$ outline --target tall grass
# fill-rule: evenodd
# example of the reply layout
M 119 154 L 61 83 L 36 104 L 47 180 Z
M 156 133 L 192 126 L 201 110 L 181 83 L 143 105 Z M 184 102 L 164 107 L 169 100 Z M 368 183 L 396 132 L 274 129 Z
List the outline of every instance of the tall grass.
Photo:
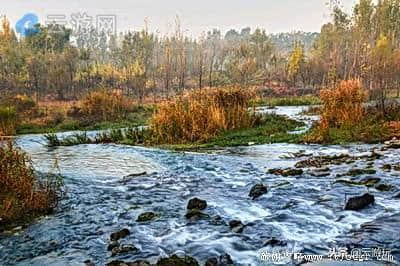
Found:
M 16 111 L 15 108 L 11 107 L 0 107 L 0 136 L 8 136 L 13 135 L 15 134 L 18 123 L 18 116 Z
M 132 100 L 123 95 L 121 91 L 115 90 L 111 91 L 111 90 L 102 89 L 90 93 L 84 97 L 81 101 L 81 110 L 83 115 L 89 116 L 93 119 L 99 121 L 108 121 L 114 119 L 120 119 L 125 118 L 127 114 L 131 111 L 134 106 Z
M 322 106 L 320 110 L 321 119 L 305 139 L 306 142 L 327 143 L 339 143 L 359 141 L 366 142 L 378 142 L 387 137 L 388 131 L 384 121 L 378 117 L 378 115 L 367 112 L 364 106 L 367 96 L 360 82 L 356 80 L 341 81 L 337 86 L 321 91 L 320 97 L 322 102 Z
M 52 175 L 40 175 L 35 172 L 30 160 L 28 156 L 22 151 L 15 147 L 11 141 L 6 143 L 0 143 L 0 223 L 0 227 L 7 226 L 20 222 L 24 222 L 37 216 L 50 213 L 53 209 L 57 207 L 61 194 L 62 181 L 58 176 Z
M 161 103 L 150 121 L 150 127 L 152 134 L 152 142 L 159 144 L 175 144 L 201 141 L 206 141 L 226 131 L 252 127 L 258 120 L 257 116 L 253 113 L 249 112 L 250 102 L 254 95 L 253 91 L 235 87 L 221 89 L 213 88 L 208 88 L 199 90 L 189 91 L 180 96 L 178 96 L 172 100 Z

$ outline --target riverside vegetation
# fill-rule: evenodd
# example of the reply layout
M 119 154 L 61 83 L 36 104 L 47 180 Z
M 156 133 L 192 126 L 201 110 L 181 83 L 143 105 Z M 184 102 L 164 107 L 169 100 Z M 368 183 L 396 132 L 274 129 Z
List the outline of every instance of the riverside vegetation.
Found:
M 118 129 L 99 133 L 94 137 L 88 137 L 86 132 L 74 134 L 61 140 L 54 134 L 45 135 L 50 146 L 69 146 L 78 144 L 115 142 L 129 144 L 155 145 L 175 149 L 195 149 L 199 148 L 233 146 L 279 142 L 285 141 L 289 142 L 299 138 L 295 135 L 288 132 L 305 125 L 303 123 L 281 116 L 273 114 L 262 115 L 255 112 L 255 108 L 250 105 L 255 92 L 251 90 L 237 87 L 228 87 L 226 88 L 207 88 L 191 91 L 159 104 L 149 122 L 148 128 L 140 128 Z
M 63 183 L 62 178 L 57 175 L 47 174 L 41 174 L 35 171 L 29 158 L 28 155 L 15 146 L 11 141 L 0 142 L 0 231 L 21 224 L 31 221 L 35 217 L 53 212 L 58 205 L 59 201 L 63 194 Z

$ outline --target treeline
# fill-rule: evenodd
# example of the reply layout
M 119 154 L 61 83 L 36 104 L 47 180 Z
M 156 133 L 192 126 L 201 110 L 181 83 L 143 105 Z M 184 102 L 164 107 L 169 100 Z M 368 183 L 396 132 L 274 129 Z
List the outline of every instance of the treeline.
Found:
M 230 30 L 224 35 L 218 30 L 210 31 L 196 39 L 186 36 L 177 21 L 174 34 L 163 36 L 144 30 L 124 33 L 117 36 L 107 36 L 94 30 L 75 38 L 71 38 L 71 30 L 51 25 L 46 27 L 39 25 L 25 37 L 17 38 L 6 19 L 3 19 L 0 37 L 0 90 L 15 93 L 25 93 L 42 98 L 50 95 L 58 99 L 68 99 L 77 98 L 91 90 L 101 87 L 121 90 L 126 94 L 142 99 L 149 95 L 173 95 L 185 89 L 222 86 L 235 84 L 243 86 L 258 85 L 266 87 L 275 86 L 290 92 L 291 88 L 306 88 L 319 89 L 347 79 L 361 79 L 365 86 L 372 91 L 371 95 L 384 99 L 388 90 L 399 88 L 400 74 L 400 0 L 381 0 L 375 5 L 372 0 L 360 0 L 352 14 L 347 14 L 338 7 L 334 9 L 331 22 L 323 26 L 320 33 L 267 34 L 265 30 L 245 28 L 240 31 Z
M 285 79 L 285 60 L 281 57 L 266 32 L 258 29 L 251 33 L 249 28 L 243 29 L 240 33 L 233 30 L 222 36 L 220 31 L 214 30 L 196 39 L 185 36 L 178 23 L 174 35 L 162 36 L 144 30 L 108 37 L 104 35 L 99 35 L 94 31 L 84 38 L 72 39 L 71 30 L 51 25 L 46 27 L 40 25 L 24 38 L 17 38 L 6 19 L 3 19 L 0 37 L 0 89 L 15 92 L 34 94 L 41 98 L 47 95 L 55 95 L 57 99 L 68 99 L 77 97 L 91 89 L 102 87 L 122 90 L 125 94 L 142 98 L 150 94 L 171 95 L 188 88 L 209 87 L 233 84 L 249 85 L 254 84 L 262 84 L 278 77 Z
M 288 61 L 288 75 L 294 83 L 300 82 L 304 85 L 320 85 L 324 87 L 336 84 L 341 80 L 360 79 L 365 87 L 370 91 L 370 96 L 383 102 L 390 90 L 397 89 L 397 96 L 399 96 L 400 83 L 400 0 L 379 0 L 376 4 L 371 0 L 361 0 L 355 6 L 352 14 L 347 14 L 338 7 L 335 7 L 332 15 L 333 21 L 323 26 L 319 36 L 310 51 L 306 55 L 301 44 L 296 43 Z

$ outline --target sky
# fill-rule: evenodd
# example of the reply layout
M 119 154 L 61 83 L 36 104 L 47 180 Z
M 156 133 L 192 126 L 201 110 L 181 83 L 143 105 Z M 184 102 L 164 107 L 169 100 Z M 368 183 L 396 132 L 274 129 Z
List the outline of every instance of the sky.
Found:
M 91 17 L 93 25 L 96 25 L 97 16 L 106 15 L 115 15 L 116 29 L 119 32 L 130 30 L 139 30 L 143 28 L 147 20 L 148 29 L 153 32 L 168 33 L 172 32 L 176 17 L 179 17 L 181 27 L 188 36 L 199 37 L 202 33 L 217 27 L 224 33 L 230 29 L 240 29 L 248 26 L 254 29 L 258 27 L 266 29 L 268 33 L 288 32 L 299 30 L 310 32 L 318 32 L 323 24 L 329 20 L 329 9 L 327 5 L 328 0 L 199 0 L 87 0 L 2 0 L 0 15 L 6 15 L 13 25 L 25 14 L 32 13 L 37 15 L 42 24 L 52 15 L 61 15 L 65 16 L 64 22 L 71 26 L 71 16 L 86 13 L 87 17 Z M 342 0 L 343 5 L 349 12 L 357 0 Z

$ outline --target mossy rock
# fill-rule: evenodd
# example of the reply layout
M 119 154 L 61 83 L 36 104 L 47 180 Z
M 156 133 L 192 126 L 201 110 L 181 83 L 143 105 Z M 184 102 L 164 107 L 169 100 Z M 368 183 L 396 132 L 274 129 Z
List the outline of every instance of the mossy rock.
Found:
M 145 222 L 150 221 L 158 217 L 159 216 L 155 213 L 151 212 L 145 212 L 141 214 L 140 214 L 137 219 L 137 222 Z
M 159 266 L 199 266 L 199 263 L 193 258 L 188 256 L 180 257 L 176 255 L 173 255 L 167 258 L 163 258 L 158 261 L 156 265 Z

